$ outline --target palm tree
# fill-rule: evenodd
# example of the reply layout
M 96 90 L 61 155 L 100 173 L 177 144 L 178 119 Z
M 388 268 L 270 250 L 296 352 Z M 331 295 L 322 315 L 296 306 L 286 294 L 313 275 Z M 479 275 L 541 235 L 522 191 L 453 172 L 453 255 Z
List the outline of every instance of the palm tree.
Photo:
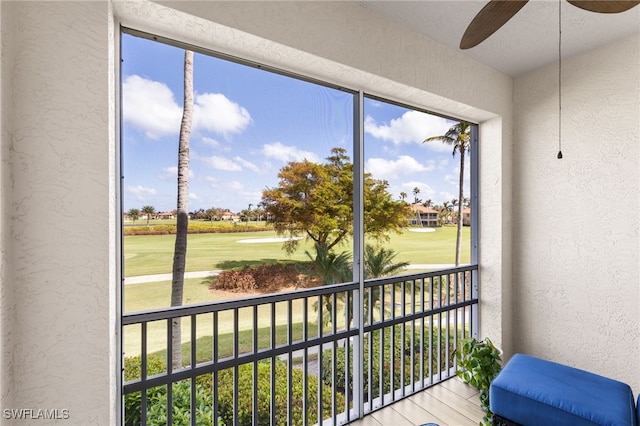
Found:
M 417 196 L 420 192 L 420 189 L 418 187 L 414 187 L 413 191 L 414 199 L 414 204 L 418 204 L 419 202 L 419 200 Z
M 393 275 L 405 268 L 410 264 L 407 262 L 402 262 L 394 263 L 393 260 L 399 254 L 392 249 L 387 249 L 383 247 L 378 248 L 366 243 L 364 253 L 365 279 L 376 278 Z M 371 300 L 372 309 L 376 304 L 380 302 L 380 293 L 382 286 L 374 286 L 369 288 L 371 298 L 365 296 L 363 310 L 367 316 L 369 313 L 369 300 Z
M 465 155 L 470 150 L 471 140 L 470 134 L 471 124 L 465 121 L 461 121 L 453 126 L 443 135 L 426 138 L 424 142 L 440 141 L 446 144 L 453 146 L 453 150 L 452 155 L 455 156 L 457 151 L 460 155 L 459 195 L 457 200 L 464 200 L 463 190 Z M 463 219 L 462 210 L 463 203 L 458 203 L 457 232 L 456 242 L 455 265 L 459 265 L 460 261 L 460 257 L 462 233 Z
M 394 258 L 399 254 L 392 249 L 387 249 L 383 247 L 376 248 L 372 245 L 366 244 L 364 253 L 365 275 L 365 279 L 376 278 L 393 275 L 397 272 L 407 267 L 410 263 L 406 262 L 393 263 Z
M 403 191 L 403 192 L 400 193 L 400 198 L 403 202 L 407 197 L 407 193 Z
M 146 225 L 149 226 L 149 223 L 151 216 L 156 214 L 156 211 L 154 207 L 150 205 L 146 205 L 141 208 L 141 212 L 145 214 L 146 214 L 146 218 L 147 220 Z
M 182 306 L 183 300 L 184 274 L 185 270 L 187 247 L 188 221 L 188 197 L 189 175 L 189 147 L 193 109 L 193 52 L 185 49 L 184 66 L 184 102 L 182 119 L 180 129 L 178 153 L 177 202 L 177 220 L 172 273 L 171 300 L 171 306 Z M 172 365 L 174 370 L 182 369 L 181 333 L 180 318 L 173 318 L 172 323 Z
M 309 251 L 304 251 L 308 258 L 312 261 L 318 272 L 322 281 L 323 285 L 329 285 L 344 282 L 351 279 L 351 271 L 350 267 L 351 263 L 350 256 L 346 251 L 339 254 L 332 253 L 326 244 L 315 243 L 315 249 L 316 253 L 314 257 Z
M 127 214 L 131 220 L 135 223 L 135 221 L 139 219 L 140 215 L 140 210 L 136 208 L 131 208 L 127 213 Z
M 315 242 L 315 249 L 316 253 L 315 256 L 308 251 L 305 251 L 306 256 L 311 260 L 319 274 L 323 285 L 329 285 L 348 281 L 352 279 L 351 261 L 349 253 L 343 252 L 339 254 L 332 253 L 326 244 Z M 333 305 L 331 296 L 327 295 L 322 297 L 325 309 L 322 322 L 326 324 L 331 323 L 332 317 Z M 339 293 L 342 295 L 341 299 L 344 299 L 344 293 Z M 317 303 L 314 307 L 318 308 Z
M 423 225 L 421 216 L 419 210 L 415 207 L 422 201 L 416 196 L 420 193 L 420 189 L 418 187 L 414 187 L 413 191 L 414 199 L 414 208 L 416 215 L 417 220 L 420 226 L 422 227 Z
M 251 216 L 252 211 L 251 209 L 253 205 L 254 204 L 250 203 L 248 205 L 248 209 L 246 210 L 247 224 L 247 229 L 248 227 Z
M 450 223 L 452 207 L 449 201 L 444 201 L 439 211 L 440 216 L 442 219 L 443 223 L 447 224 Z

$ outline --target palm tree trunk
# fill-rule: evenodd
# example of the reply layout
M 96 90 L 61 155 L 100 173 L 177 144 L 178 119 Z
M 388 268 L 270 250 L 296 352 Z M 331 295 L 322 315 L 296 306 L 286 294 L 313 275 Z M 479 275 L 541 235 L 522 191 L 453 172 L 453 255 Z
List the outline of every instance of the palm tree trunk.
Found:
M 459 187 L 457 228 L 456 245 L 455 262 L 455 266 L 458 266 L 460 263 L 460 257 L 462 237 L 463 217 L 463 193 L 464 175 L 465 155 L 465 151 L 462 147 L 459 152 L 460 156 L 460 166 Z
M 188 194 L 189 172 L 189 145 L 191 129 L 193 108 L 193 52 L 186 49 L 184 63 L 184 105 L 179 138 L 177 190 L 177 218 L 176 237 L 174 251 L 171 296 L 171 306 L 181 306 L 183 302 L 183 296 L 184 276 L 186 260 L 188 224 Z M 172 322 L 172 368 L 176 370 L 182 368 L 181 333 L 180 318 L 174 318 Z

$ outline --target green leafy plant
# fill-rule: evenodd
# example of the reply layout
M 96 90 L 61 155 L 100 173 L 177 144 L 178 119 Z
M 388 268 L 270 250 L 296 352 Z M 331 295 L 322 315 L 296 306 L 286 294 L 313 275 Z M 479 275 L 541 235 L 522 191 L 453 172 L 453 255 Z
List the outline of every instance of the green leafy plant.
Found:
M 456 353 L 457 362 L 460 369 L 456 373 L 464 382 L 478 389 L 480 398 L 481 406 L 485 414 L 480 425 L 487 425 L 491 424 L 493 414 L 490 410 L 489 389 L 491 383 L 501 370 L 501 357 L 500 352 L 491 341 L 489 338 L 479 341 L 473 338 L 469 338 L 464 340 Z
M 307 393 L 305 397 L 303 386 L 303 371 L 298 368 L 294 368 L 289 371 L 286 362 L 276 359 L 274 372 L 269 361 L 261 361 L 257 363 L 257 381 L 258 385 L 256 391 L 258 411 L 257 416 L 257 423 L 253 423 L 253 365 L 249 363 L 240 365 L 237 370 L 237 378 L 234 384 L 234 369 L 226 369 L 219 372 L 218 379 L 218 400 L 221 422 L 228 425 L 250 426 L 254 424 L 263 425 L 271 424 L 271 392 L 275 393 L 274 415 L 276 426 L 287 426 L 288 419 L 289 401 L 291 405 L 290 421 L 292 425 L 301 425 L 306 414 L 306 424 L 318 424 L 330 416 L 332 412 L 332 401 L 335 396 L 335 409 L 339 412 L 345 409 L 345 401 L 343 395 L 339 393 L 333 396 L 331 387 L 325 385 L 318 378 L 311 374 L 306 377 Z M 318 387 L 322 387 L 322 403 L 324 419 L 318 419 Z M 233 403 L 234 390 L 236 385 L 238 394 L 237 411 Z M 275 375 L 275 389 L 271 388 L 272 375 Z M 291 374 L 292 387 L 288 390 L 288 378 Z
M 369 401 L 381 396 L 392 391 L 392 382 L 394 391 L 405 385 L 410 384 L 411 380 L 420 380 L 421 374 L 421 365 L 426 376 L 445 369 L 448 364 L 453 361 L 453 339 L 447 337 L 446 333 L 436 328 L 429 330 L 414 330 L 413 343 L 411 337 L 412 329 L 410 325 L 395 325 L 393 336 L 393 364 L 392 359 L 391 348 L 392 335 L 390 327 L 368 333 L 364 337 L 363 356 L 364 360 L 363 371 L 367 372 L 371 368 L 371 374 L 363 374 L 363 388 L 365 401 Z M 353 380 L 348 376 L 349 372 L 345 364 L 347 360 L 345 347 L 339 347 L 335 353 L 335 367 L 331 367 L 333 363 L 331 357 L 323 357 L 322 379 L 327 386 L 335 384 L 336 388 L 344 394 L 348 385 L 349 395 L 353 395 Z M 432 354 L 424 348 L 422 354 L 422 364 L 420 359 L 421 351 L 421 341 L 427 348 L 430 338 L 433 346 Z M 350 351 L 349 365 L 353 366 L 354 360 L 354 352 Z M 371 380 L 371 395 L 369 395 L 369 380 Z M 405 332 L 404 341 L 402 337 L 402 326 Z M 371 358 L 371 367 L 369 367 L 369 359 Z M 404 370 L 402 363 L 404 359 Z

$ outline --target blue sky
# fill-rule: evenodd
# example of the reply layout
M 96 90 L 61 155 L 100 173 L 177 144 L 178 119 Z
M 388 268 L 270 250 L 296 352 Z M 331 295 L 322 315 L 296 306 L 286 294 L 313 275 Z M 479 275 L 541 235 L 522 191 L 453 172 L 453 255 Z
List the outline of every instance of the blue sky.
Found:
M 236 213 L 260 202 L 263 189 L 277 185 L 277 172 L 290 161 L 323 161 L 334 147 L 343 147 L 353 159 L 353 98 L 352 94 L 196 53 L 194 60 L 195 105 L 190 147 L 189 211 L 214 207 L 228 208 Z M 170 211 L 176 208 L 177 145 L 182 112 L 184 51 L 178 48 L 124 34 L 122 44 L 122 119 L 124 178 L 123 202 L 125 211 L 151 204 L 158 211 Z M 376 178 L 388 180 L 395 199 L 404 191 L 413 201 L 413 188 L 419 187 L 421 200 L 431 199 L 436 205 L 458 197 L 459 157 L 452 157 L 452 148 L 440 142 L 421 143 L 426 137 L 444 134 L 455 122 L 368 98 L 365 102 L 365 170 Z M 468 169 L 465 173 L 465 196 L 469 198 Z

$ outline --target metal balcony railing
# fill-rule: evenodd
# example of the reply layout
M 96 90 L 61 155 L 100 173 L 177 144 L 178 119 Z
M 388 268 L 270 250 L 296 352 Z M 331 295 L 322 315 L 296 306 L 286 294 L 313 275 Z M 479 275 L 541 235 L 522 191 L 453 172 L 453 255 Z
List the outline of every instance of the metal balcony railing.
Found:
M 148 312 L 125 314 L 122 321 L 124 340 L 134 341 L 138 350 L 124 354 L 124 422 L 128 425 L 285 425 L 344 424 L 455 375 L 456 366 L 454 354 L 460 340 L 476 334 L 478 301 L 477 264 L 432 272 L 365 281 L 361 298 L 359 283 L 341 284 L 200 305 L 171 308 Z M 171 329 L 176 318 L 181 321 L 183 357 L 182 368 L 173 370 Z

